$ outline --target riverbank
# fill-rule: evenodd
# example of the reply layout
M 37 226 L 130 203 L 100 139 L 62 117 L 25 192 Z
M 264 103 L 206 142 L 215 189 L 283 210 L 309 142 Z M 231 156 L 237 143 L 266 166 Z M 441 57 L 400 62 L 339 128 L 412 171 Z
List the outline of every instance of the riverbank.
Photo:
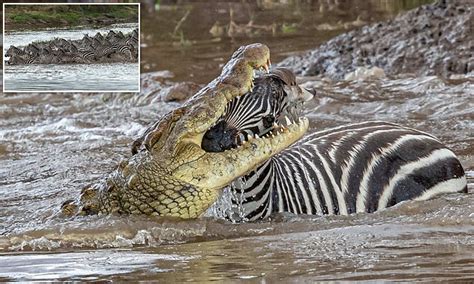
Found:
M 278 65 L 290 68 L 300 76 L 314 76 L 319 75 L 335 79 L 343 79 L 350 73 L 360 68 L 381 68 L 388 75 L 410 73 L 418 75 L 435 75 L 447 78 L 455 74 L 466 74 L 474 70 L 474 61 L 472 57 L 474 34 L 472 23 L 474 16 L 474 9 L 471 2 L 463 0 L 438 1 L 434 4 L 422 6 L 405 13 L 399 15 L 395 19 L 366 26 L 338 36 L 316 48 L 298 56 L 291 56 Z
M 5 31 L 33 30 L 55 28 L 69 28 L 79 26 L 89 26 L 94 27 L 122 23 L 128 23 L 133 22 L 138 23 L 138 6 L 134 5 L 7 5 L 5 9 Z

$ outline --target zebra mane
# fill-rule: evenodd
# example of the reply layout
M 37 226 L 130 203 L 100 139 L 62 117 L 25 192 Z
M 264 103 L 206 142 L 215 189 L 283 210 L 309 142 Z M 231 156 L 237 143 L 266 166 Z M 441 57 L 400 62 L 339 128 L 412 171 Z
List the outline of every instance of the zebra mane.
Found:
M 292 71 L 286 68 L 275 68 L 275 69 L 271 71 L 272 72 L 267 75 L 270 77 L 272 77 L 281 80 L 285 85 L 292 86 L 296 85 L 296 77 Z

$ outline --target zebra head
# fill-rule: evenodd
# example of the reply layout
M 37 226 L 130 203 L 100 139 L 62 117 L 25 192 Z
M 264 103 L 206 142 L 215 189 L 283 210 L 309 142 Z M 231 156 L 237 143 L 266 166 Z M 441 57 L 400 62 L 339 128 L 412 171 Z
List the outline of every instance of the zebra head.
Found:
M 237 147 L 255 135 L 262 136 L 266 135 L 276 127 L 281 127 L 285 124 L 287 125 L 299 120 L 303 104 L 314 96 L 311 93 L 297 85 L 295 75 L 289 70 L 285 68 L 276 68 L 268 74 L 265 74 L 255 79 L 255 85 L 252 91 L 242 96 L 236 98 L 228 104 L 223 115 L 216 125 L 205 133 L 202 143 L 202 148 L 210 152 L 218 152 Z
M 7 57 L 11 57 L 13 55 L 12 51 L 14 50 L 12 48 L 15 46 L 10 46 L 6 52 L 4 56 Z
M 26 46 L 25 51 L 29 54 L 34 56 L 38 56 L 40 51 L 40 50 L 36 44 L 35 43 L 31 43 Z
M 110 40 L 114 38 L 115 38 L 116 34 L 114 31 L 110 30 L 106 36 L 105 38 L 106 40 Z
M 5 54 L 5 57 L 11 57 L 17 55 L 24 55 L 25 53 L 24 51 L 19 48 L 18 48 L 14 46 L 10 46 L 10 47 Z
M 92 41 L 91 36 L 90 38 L 88 34 L 85 34 L 82 40 L 82 44 L 84 45 L 88 45 L 92 43 Z
M 101 33 L 99 32 L 97 32 L 95 36 L 93 37 L 99 41 L 103 41 L 104 39 Z

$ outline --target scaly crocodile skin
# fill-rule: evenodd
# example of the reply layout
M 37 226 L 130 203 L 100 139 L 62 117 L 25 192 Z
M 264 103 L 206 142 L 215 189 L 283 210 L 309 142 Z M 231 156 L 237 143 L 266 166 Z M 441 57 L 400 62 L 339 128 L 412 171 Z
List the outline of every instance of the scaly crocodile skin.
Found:
M 254 71 L 261 68 L 269 69 L 270 55 L 268 47 L 258 43 L 239 48 L 224 67 L 221 75 L 201 90 L 184 105 L 166 115 L 146 132 L 143 137 L 134 143 L 133 156 L 121 162 L 117 169 L 101 182 L 84 188 L 79 199 L 65 202 L 62 207 L 62 212 L 68 216 L 76 215 L 120 213 L 118 214 L 141 214 L 195 218 L 201 215 L 217 198 L 220 190 L 237 178 L 248 173 L 272 156 L 280 152 L 303 136 L 308 127 L 308 121 L 303 119 L 287 128 L 280 129 L 267 137 L 255 137 L 237 148 L 217 153 L 206 152 L 201 147 L 202 139 L 206 131 L 212 127 L 222 115 L 227 104 L 234 98 L 252 90 Z

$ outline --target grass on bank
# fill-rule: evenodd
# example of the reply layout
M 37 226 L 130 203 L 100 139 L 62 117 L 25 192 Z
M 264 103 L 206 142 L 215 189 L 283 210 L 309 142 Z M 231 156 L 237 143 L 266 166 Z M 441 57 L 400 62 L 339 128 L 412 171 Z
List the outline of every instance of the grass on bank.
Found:
M 114 20 L 118 22 L 138 22 L 138 11 L 137 6 L 117 5 L 17 5 L 8 5 L 6 8 L 7 25 L 24 25 L 29 24 L 52 25 L 71 26 L 84 24 L 96 21 L 107 20 Z

